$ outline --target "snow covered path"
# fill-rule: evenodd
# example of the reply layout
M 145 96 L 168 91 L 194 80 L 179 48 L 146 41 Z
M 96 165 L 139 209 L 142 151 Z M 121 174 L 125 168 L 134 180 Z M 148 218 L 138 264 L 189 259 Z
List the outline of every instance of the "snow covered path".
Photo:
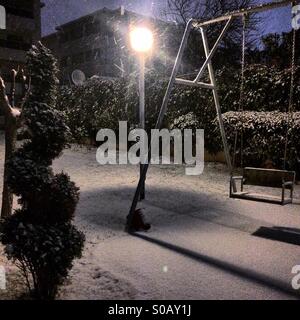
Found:
M 296 294 L 291 285 L 292 276 L 291 272 L 293 265 L 300 265 L 300 253 L 298 245 L 266 239 L 252 234 L 263 227 L 268 228 L 278 227 L 292 228 L 298 238 L 300 233 L 300 189 L 297 185 L 295 204 L 284 207 L 259 203 L 228 199 L 228 177 L 224 166 L 220 164 L 207 164 L 204 175 L 197 177 L 185 176 L 183 167 L 167 166 L 151 166 L 147 180 L 147 200 L 140 205 L 145 209 L 146 215 L 153 227 L 149 232 L 132 236 L 124 232 L 125 222 L 137 182 L 139 169 L 134 166 L 100 166 L 95 159 L 96 149 L 74 148 L 65 151 L 63 156 L 54 163 L 55 171 L 65 170 L 82 190 L 75 222 L 80 229 L 85 232 L 87 240 L 83 258 L 75 262 L 70 278 L 62 289 L 59 298 L 64 299 L 296 299 Z M 13 287 L 17 278 L 9 277 L 13 280 L 9 287 Z M 0 264 L 6 263 L 0 253 Z M 3 150 L 0 154 L 3 161 Z

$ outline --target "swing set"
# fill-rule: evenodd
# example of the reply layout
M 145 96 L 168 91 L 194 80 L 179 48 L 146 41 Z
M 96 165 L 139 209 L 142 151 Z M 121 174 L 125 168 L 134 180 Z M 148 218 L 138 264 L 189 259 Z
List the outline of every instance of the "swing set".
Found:
M 201 21 L 193 19 L 189 20 L 186 26 L 179 50 L 162 104 L 155 128 L 160 129 L 167 110 L 171 92 L 175 84 L 197 87 L 212 90 L 216 111 L 218 121 L 222 139 L 226 161 L 230 174 L 230 197 L 241 199 L 259 201 L 284 205 L 292 202 L 295 179 L 295 172 L 286 170 L 288 149 L 289 127 L 285 138 L 284 157 L 284 166 L 282 170 L 255 168 L 244 168 L 241 176 L 234 175 L 237 146 L 238 132 L 235 133 L 235 140 L 233 160 L 231 158 L 225 131 L 218 91 L 212 60 L 221 42 L 235 19 L 243 19 L 242 69 L 239 111 L 243 111 L 245 76 L 244 78 L 245 64 L 246 19 L 249 15 L 292 5 L 296 5 L 298 1 L 285 0 L 239 10 L 227 14 L 207 21 Z M 177 78 L 177 76 L 190 33 L 193 28 L 200 30 L 206 59 L 199 72 L 194 80 L 189 80 Z M 135 193 L 127 220 L 127 230 L 131 229 L 133 219 L 150 163 L 144 165 L 140 177 Z M 296 34 L 295 28 L 293 32 L 292 49 L 291 84 L 289 102 L 287 117 L 288 125 L 292 125 L 293 115 L 293 105 L 295 62 Z M 281 188 L 282 194 L 280 198 L 269 197 L 265 195 L 256 195 L 243 191 L 244 185 L 249 185 L 276 188 Z M 206 31 L 206 27 L 215 24 L 223 22 L 226 23 L 214 45 L 210 50 Z M 210 83 L 202 82 L 201 79 L 206 69 L 208 69 Z M 241 189 L 237 192 L 237 181 L 241 181 Z M 285 197 L 286 189 L 290 191 L 289 199 Z M 151 145 L 149 149 L 149 154 L 151 154 Z M 241 159 L 242 157 L 242 148 L 241 150 Z
M 284 147 L 284 162 L 282 170 L 258 168 L 247 167 L 243 169 L 243 132 L 240 132 L 240 139 L 241 143 L 240 152 L 240 157 L 241 161 L 240 166 L 243 170 L 243 174 L 240 176 L 235 176 L 231 173 L 230 188 L 230 197 L 233 198 L 257 201 L 283 205 L 292 203 L 296 174 L 294 171 L 286 171 L 287 161 L 287 157 L 289 137 L 289 130 L 293 117 L 293 102 L 294 86 L 295 64 L 296 32 L 293 28 L 292 45 L 292 54 L 291 71 L 290 92 L 287 116 L 288 127 L 286 133 Z M 242 47 L 242 63 L 240 96 L 239 107 L 239 112 L 243 112 L 244 98 L 245 70 L 246 28 L 247 15 L 243 15 L 243 22 Z M 244 185 L 248 185 L 281 189 L 281 197 L 275 197 L 264 194 L 256 194 L 244 191 Z M 237 151 L 238 130 L 235 131 L 235 138 L 233 160 L 233 168 L 235 166 Z M 240 191 L 237 191 L 236 186 L 236 181 L 240 181 Z M 289 190 L 289 196 L 286 198 L 286 190 Z

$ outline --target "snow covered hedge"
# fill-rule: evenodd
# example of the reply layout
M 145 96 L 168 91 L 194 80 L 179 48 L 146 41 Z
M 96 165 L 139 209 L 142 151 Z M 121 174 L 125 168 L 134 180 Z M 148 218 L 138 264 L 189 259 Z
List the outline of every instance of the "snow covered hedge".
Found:
M 95 139 L 97 131 L 102 128 L 107 128 L 114 129 L 118 127 L 118 120 L 126 120 L 126 108 L 124 96 L 125 92 L 124 91 L 125 84 L 123 79 L 107 80 L 91 79 L 81 86 L 65 87 L 61 88 L 57 106 L 59 110 L 65 113 L 68 125 L 72 133 L 73 141 L 84 143 L 86 139 Z
M 67 121 L 72 133 L 73 141 L 83 143 L 88 140 L 94 142 L 97 131 L 103 128 L 109 128 L 118 131 L 118 121 L 128 121 L 130 128 L 134 127 L 138 125 L 138 107 L 139 103 L 138 92 L 137 79 L 133 77 L 107 80 L 99 79 L 91 79 L 87 81 L 81 86 L 63 87 L 60 91 L 60 96 L 58 100 L 58 108 L 66 114 Z M 173 90 L 169 104 L 169 109 L 164 122 L 164 127 L 170 127 L 178 122 L 176 119 L 191 113 L 195 114 L 199 128 L 205 128 L 208 141 L 212 127 L 211 124 L 215 117 L 215 108 L 212 95 L 208 90 L 199 90 L 198 88 L 177 86 Z M 168 80 L 160 77 L 153 73 L 148 73 L 146 77 L 146 127 L 149 129 L 154 128 L 168 82 Z M 221 85 L 221 90 L 225 91 L 228 89 Z M 227 111 L 225 107 L 223 110 Z
M 107 80 L 95 79 L 88 80 L 83 86 L 62 88 L 59 100 L 59 109 L 65 112 L 75 142 L 94 141 L 97 131 L 102 128 L 118 129 L 118 120 L 128 121 L 131 127 L 138 126 L 138 93 L 137 78 L 133 76 L 127 78 Z M 170 99 L 168 112 L 165 118 L 164 127 L 175 127 L 179 122 L 181 127 L 187 128 L 191 125 L 189 118 L 196 119 L 197 127 L 205 130 L 206 147 L 212 154 L 219 151 L 223 148 L 216 136 L 220 135 L 215 130 L 213 124 L 216 114 L 213 98 L 210 91 L 193 87 L 175 86 Z M 280 111 L 285 112 L 288 105 L 290 80 L 290 70 L 281 70 L 260 65 L 250 65 L 246 70 L 244 110 L 261 111 Z M 217 78 L 222 109 L 223 113 L 237 110 L 239 105 L 240 71 L 224 69 L 217 72 Z M 148 72 L 146 76 L 146 127 L 149 129 L 154 127 L 167 85 L 169 79 L 164 79 L 152 72 Z M 296 72 L 294 101 L 296 110 L 300 110 L 300 67 Z M 186 117 L 186 124 L 181 123 Z
M 237 112 L 228 112 L 223 115 L 224 122 L 232 153 L 233 155 L 233 149 L 235 137 L 235 130 L 237 129 L 239 138 L 237 153 L 237 164 L 240 164 L 240 146 L 241 132 L 243 132 L 243 157 L 244 165 L 255 166 L 262 167 L 266 161 L 271 160 L 275 168 L 282 168 L 284 161 L 285 138 L 288 129 L 288 155 L 287 160 L 288 168 L 297 171 L 298 177 L 300 173 L 300 112 L 296 112 L 289 127 L 288 113 L 278 112 L 254 112 L 248 111 L 243 113 Z M 219 130 L 215 121 L 215 131 Z
M 279 70 L 273 67 L 255 64 L 248 66 L 245 71 L 245 82 L 243 104 L 243 110 L 260 111 L 277 111 L 286 112 L 289 102 L 290 91 L 291 71 L 290 69 Z M 223 105 L 228 105 L 229 109 L 227 110 L 238 110 L 240 90 L 240 73 L 236 72 L 232 78 L 233 82 L 227 84 L 227 91 L 221 100 Z M 298 67 L 295 72 L 294 99 L 294 109 L 300 111 L 300 67 Z

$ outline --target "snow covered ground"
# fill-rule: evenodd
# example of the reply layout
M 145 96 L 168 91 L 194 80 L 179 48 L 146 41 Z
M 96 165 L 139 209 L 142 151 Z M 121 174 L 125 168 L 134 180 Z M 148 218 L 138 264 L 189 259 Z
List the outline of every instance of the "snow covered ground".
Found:
M 75 262 L 74 267 L 66 284 L 61 291 L 59 299 L 293 299 L 297 297 L 291 285 L 292 276 L 291 272 L 293 265 L 300 265 L 299 247 L 293 244 L 257 237 L 252 234 L 262 227 L 270 228 L 277 227 L 292 228 L 296 238 L 300 236 L 300 189 L 297 185 L 295 204 L 284 207 L 260 203 L 228 199 L 228 175 L 224 166 L 220 164 L 207 164 L 203 175 L 196 177 L 184 176 L 184 168 L 176 166 L 155 166 L 150 168 L 147 180 L 147 199 L 141 205 L 145 210 L 147 218 L 153 224 L 150 232 L 132 236 L 124 232 L 125 222 L 138 179 L 138 166 L 100 166 L 95 159 L 96 149 L 74 148 L 65 151 L 63 156 L 54 163 L 55 171 L 67 171 L 81 189 L 81 196 L 77 211 L 75 223 L 86 235 L 87 239 L 83 258 Z M 17 280 L 14 267 L 9 268 L 9 289 L 15 288 Z M 12 292 L 0 292 L 0 299 L 12 297 Z M 0 263 L 9 266 L 1 254 Z M 3 144 L 1 144 L 1 160 L 3 161 Z

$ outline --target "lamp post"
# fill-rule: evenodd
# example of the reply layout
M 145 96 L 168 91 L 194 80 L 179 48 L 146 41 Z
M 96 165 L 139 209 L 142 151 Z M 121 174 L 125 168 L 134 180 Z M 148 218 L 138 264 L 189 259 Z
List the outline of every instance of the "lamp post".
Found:
M 136 27 L 131 30 L 130 35 L 130 41 L 132 49 L 137 53 L 139 62 L 139 123 L 141 129 L 145 129 L 145 63 L 147 52 L 148 54 L 153 45 L 153 36 L 152 31 L 145 27 Z M 140 200 L 145 199 L 145 181 L 144 179 L 142 190 L 140 194 Z M 141 162 L 140 167 L 140 177 L 143 168 L 143 164 Z M 141 160 L 142 158 L 141 154 L 140 156 Z

